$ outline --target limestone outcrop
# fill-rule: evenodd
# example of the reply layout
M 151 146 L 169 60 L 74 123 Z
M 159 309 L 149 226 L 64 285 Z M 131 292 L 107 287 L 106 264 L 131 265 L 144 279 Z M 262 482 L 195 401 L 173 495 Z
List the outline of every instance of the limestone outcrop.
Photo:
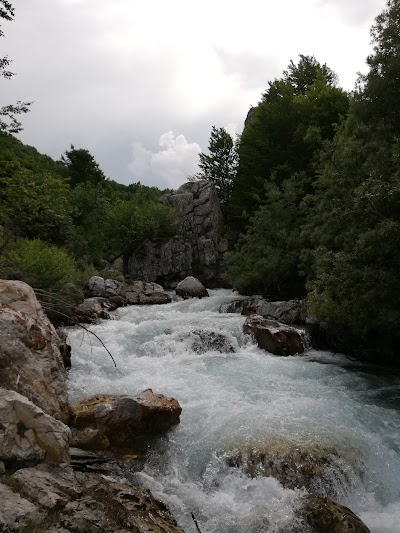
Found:
M 137 305 L 148 304 L 146 305 L 158 304 L 162 304 L 171 302 L 171 298 L 164 290 L 162 286 L 154 282 L 136 281 L 132 283 L 122 282 L 111 279 L 105 279 L 99 276 L 94 276 L 89 279 L 88 283 L 87 292 L 92 298 L 104 298 L 110 306 L 118 307 L 125 304 Z
M 61 341 L 54 327 L 46 316 L 31 287 L 20 281 L 0 280 L 0 386 L 17 392 L 25 396 L 46 413 L 62 421 L 67 422 L 69 417 L 69 409 L 66 386 L 66 374 L 60 349 Z
M 80 430 L 87 431 L 87 427 L 98 432 L 93 438 L 99 439 L 104 434 L 111 446 L 130 446 L 136 438 L 144 437 L 165 432 L 180 421 L 181 408 L 177 400 L 153 392 L 150 388 L 133 397 L 126 395 L 109 395 L 105 394 L 93 396 L 72 406 L 72 425 L 76 433 L 75 439 L 85 439 Z M 91 442 L 90 449 L 96 448 Z M 104 446 L 104 441 L 97 440 Z
M 58 463 L 69 462 L 70 458 L 69 453 L 70 429 L 58 420 L 45 413 L 26 398 L 18 393 L 0 388 L 0 460 L 6 464 L 25 463 L 37 463 L 43 460 Z
M 228 245 L 222 234 L 223 220 L 216 188 L 212 183 L 205 181 L 197 181 L 184 184 L 177 191 L 163 196 L 160 200 L 163 204 L 176 208 L 180 216 L 176 235 L 161 246 L 148 240 L 144 242 L 142 248 L 138 250 L 128 259 L 128 272 L 131 277 L 144 280 L 155 281 L 169 287 L 175 287 L 176 283 L 188 276 L 194 275 L 209 286 L 214 286 L 218 285 L 223 262 L 223 254 L 227 251 Z
M 176 294 L 184 298 L 198 298 L 209 297 L 208 291 L 200 281 L 196 278 L 192 276 L 189 276 L 180 282 L 179 282 L 176 288 Z
M 252 297 L 248 298 L 243 298 L 235 300 L 221 306 L 220 312 L 225 313 L 239 313 L 246 316 L 254 315 L 255 314 L 263 317 L 281 322 L 285 324 L 298 324 L 303 322 L 301 313 L 302 309 L 302 301 L 300 300 L 279 301 L 271 302 L 260 297 Z
M 304 353 L 304 347 L 302 339 L 298 331 L 293 328 L 275 321 L 266 319 L 258 315 L 252 315 L 247 318 L 243 327 L 244 333 L 252 335 L 257 343 L 259 347 L 275 355 L 286 356 Z

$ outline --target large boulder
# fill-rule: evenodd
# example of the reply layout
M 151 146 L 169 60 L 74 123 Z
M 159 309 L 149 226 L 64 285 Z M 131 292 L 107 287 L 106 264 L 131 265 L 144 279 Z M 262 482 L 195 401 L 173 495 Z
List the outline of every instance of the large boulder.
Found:
M 61 463 L 70 461 L 69 453 L 70 429 L 65 425 L 44 412 L 25 397 L 13 391 L 0 388 L 0 459 L 6 464 L 46 461 Z
M 259 297 L 247 298 L 237 299 L 221 306 L 220 312 L 229 313 L 239 313 L 246 316 L 250 316 L 255 314 L 260 316 L 287 324 L 297 324 L 302 322 L 302 318 L 301 314 L 302 310 L 302 301 L 300 300 L 279 301 L 271 302 Z
M 209 295 L 207 290 L 201 282 L 196 278 L 192 276 L 188 276 L 177 285 L 176 290 L 176 294 L 184 298 L 193 298 L 197 297 L 199 298 L 208 297 Z
M 348 508 L 339 504 L 327 497 L 311 494 L 302 498 L 300 507 L 298 508 L 297 513 L 304 527 L 304 533 L 370 533 L 369 528 Z
M 51 468 L 47 465 L 39 465 L 38 467 L 19 470 L 7 481 L 17 493 L 0 483 L 0 530 L 5 532 L 30 531 L 99 533 L 113 531 L 124 533 L 130 531 L 138 533 L 183 533 L 165 505 L 154 499 L 149 491 L 131 484 L 113 481 L 94 474 L 74 472 L 71 467 L 63 465 Z
M 180 419 L 181 408 L 177 400 L 153 392 L 150 388 L 133 397 L 126 395 L 113 395 L 105 394 L 93 396 L 72 406 L 72 425 L 75 430 L 83 430 L 90 428 L 107 437 L 111 446 L 129 446 L 138 438 L 150 436 L 168 431 L 171 427 L 179 423 Z M 75 438 L 80 438 L 78 433 Z
M 274 477 L 287 489 L 304 489 L 308 491 L 335 498 L 351 487 L 354 480 L 362 476 L 365 468 L 361 461 L 354 458 L 358 455 L 352 449 L 344 458 L 333 445 L 317 442 L 294 441 L 277 437 L 248 443 L 239 443 L 233 450 L 221 452 L 220 457 L 229 468 L 235 468 L 252 478 L 259 477 Z
M 59 347 L 62 343 L 54 327 L 46 316 L 31 287 L 20 281 L 0 280 L 0 386 L 21 393 L 51 416 L 61 420 L 67 423 L 69 416 L 69 407 L 66 386 L 66 374 L 62 357 Z
M 287 356 L 292 355 L 304 353 L 304 348 L 301 336 L 297 330 L 278 322 L 266 319 L 258 315 L 252 315 L 246 319 L 243 329 L 244 333 L 252 335 L 257 343 L 259 347 L 275 355 Z
M 179 216 L 176 235 L 163 244 L 146 240 L 141 247 L 128 260 L 128 272 L 134 278 L 145 279 L 151 281 L 158 281 L 169 287 L 175 287 L 176 283 L 188 276 L 195 275 L 203 282 L 210 286 L 217 286 L 220 282 L 220 274 L 223 268 L 223 257 L 227 249 L 227 242 L 222 236 L 223 222 L 217 191 L 214 185 L 207 181 L 197 181 L 184 184 L 176 191 L 161 198 L 160 202 L 176 209 Z

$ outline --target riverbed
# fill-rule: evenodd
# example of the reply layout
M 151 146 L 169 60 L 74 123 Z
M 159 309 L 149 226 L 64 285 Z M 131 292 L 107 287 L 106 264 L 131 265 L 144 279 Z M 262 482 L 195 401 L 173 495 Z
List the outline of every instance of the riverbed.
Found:
M 220 306 L 237 297 L 231 290 L 210 290 L 210 298 L 175 301 L 167 305 L 133 306 L 117 309 L 113 319 L 90 327 L 104 341 L 117 363 L 117 370 L 106 351 L 94 337 L 77 328 L 68 331 L 73 357 L 69 380 L 70 400 L 74 401 L 96 393 L 134 394 L 146 388 L 177 398 L 182 407 L 181 423 L 155 445 L 143 471 L 137 474 L 137 480 L 168 505 L 180 525 L 187 533 L 197 532 L 191 514 L 195 516 L 203 533 L 255 533 L 289 531 L 296 520 L 295 507 L 305 490 L 284 488 L 275 478 L 258 476 L 250 478 L 241 469 L 229 468 L 225 460 L 227 454 L 240 447 L 279 440 L 334 448 L 341 458 L 333 470 L 329 483 L 337 501 L 349 507 L 366 523 L 373 533 L 400 533 L 400 372 L 355 363 L 344 356 L 310 349 L 303 356 L 277 357 L 260 350 L 242 330 L 245 317 L 235 314 L 219 313 Z M 222 344 L 207 343 L 207 339 L 223 339 Z

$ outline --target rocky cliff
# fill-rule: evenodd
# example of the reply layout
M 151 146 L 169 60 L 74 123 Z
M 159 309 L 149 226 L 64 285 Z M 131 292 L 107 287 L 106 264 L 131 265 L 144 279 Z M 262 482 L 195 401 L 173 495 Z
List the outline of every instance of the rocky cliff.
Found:
M 180 216 L 176 235 L 163 245 L 156 244 L 146 240 L 141 249 L 129 258 L 128 265 L 128 273 L 133 278 L 154 281 L 168 287 L 172 287 L 187 276 L 194 275 L 210 287 L 218 284 L 222 265 L 223 254 L 227 251 L 227 241 L 222 237 L 223 225 L 223 220 L 217 192 L 213 184 L 206 181 L 184 183 L 177 191 L 164 196 L 159 200 L 164 204 L 176 208 Z

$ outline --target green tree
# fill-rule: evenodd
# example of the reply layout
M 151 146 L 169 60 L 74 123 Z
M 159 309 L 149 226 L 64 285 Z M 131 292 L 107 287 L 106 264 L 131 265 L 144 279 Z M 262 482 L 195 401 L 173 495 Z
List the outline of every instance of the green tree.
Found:
M 301 56 L 297 68 L 292 61 L 282 78 L 269 83 L 268 88 L 257 107 L 253 109 L 241 137 L 238 149 L 239 159 L 238 172 L 233 181 L 230 209 L 232 216 L 232 224 L 237 233 L 245 230 L 249 217 L 264 203 L 266 193 L 265 184 L 270 181 L 279 187 L 296 172 L 312 172 L 313 159 L 323 140 L 334 136 L 334 125 L 342 120 L 347 114 L 349 103 L 348 95 L 341 89 L 336 86 L 336 75 L 325 65 L 321 65 L 311 56 Z
M 400 85 L 399 81 L 400 63 L 400 0 L 389 0 L 384 10 L 376 19 L 371 31 L 373 47 L 373 53 L 366 59 L 369 69 L 368 73 L 359 79 L 359 88 L 355 95 L 354 118 L 369 124 L 373 124 L 380 120 L 391 133 L 400 134 Z
M 238 161 L 236 147 L 232 137 L 224 128 L 218 128 L 212 126 L 208 148 L 209 154 L 201 153 L 199 156 L 200 159 L 199 166 L 201 170 L 195 177 L 198 179 L 206 180 L 215 184 L 222 206 L 225 206 L 229 201 L 233 181 L 236 174 Z
M 62 155 L 61 161 L 65 166 L 67 174 L 70 180 L 71 187 L 75 187 L 80 184 L 88 184 L 92 186 L 103 185 L 106 183 L 106 178 L 103 172 L 100 168 L 98 164 L 88 150 L 84 149 L 76 149 L 72 144 L 71 148 Z
M 17 120 L 16 115 L 27 113 L 32 102 L 23 102 L 19 101 L 15 104 L 9 104 L 0 106 L 0 132 L 18 133 L 22 128 L 21 123 Z M 11 21 L 14 19 L 14 9 L 11 3 L 6 0 L 0 0 L 0 19 Z M 0 58 L 0 76 L 9 81 L 14 74 L 14 73 L 7 69 L 12 61 L 6 56 Z M 4 36 L 4 33 L 0 25 L 0 37 Z

